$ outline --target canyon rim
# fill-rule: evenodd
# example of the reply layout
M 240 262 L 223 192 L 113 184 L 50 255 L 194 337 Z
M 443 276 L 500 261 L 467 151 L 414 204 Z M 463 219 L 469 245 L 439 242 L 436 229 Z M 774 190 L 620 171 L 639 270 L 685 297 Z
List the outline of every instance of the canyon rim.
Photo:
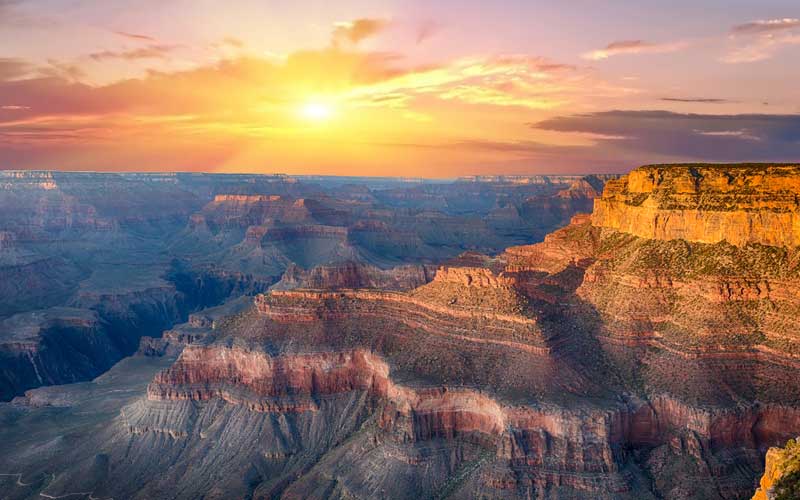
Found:
M 796 0 L 292 0 L 0 0 L 0 500 L 800 500 L 800 86 L 800 2 Z

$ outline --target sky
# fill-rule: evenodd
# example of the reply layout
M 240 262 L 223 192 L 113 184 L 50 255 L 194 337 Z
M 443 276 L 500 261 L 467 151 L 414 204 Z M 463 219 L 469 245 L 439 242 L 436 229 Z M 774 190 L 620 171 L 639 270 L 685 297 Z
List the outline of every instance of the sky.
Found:
M 686 161 L 800 161 L 800 3 L 796 0 L 550 0 L 403 0 L 230 0 L 223 2 L 208 0 L 0 0 L 0 169 L 252 172 L 302 174 L 449 177 L 479 174 L 565 174 L 627 171 L 641 164 Z

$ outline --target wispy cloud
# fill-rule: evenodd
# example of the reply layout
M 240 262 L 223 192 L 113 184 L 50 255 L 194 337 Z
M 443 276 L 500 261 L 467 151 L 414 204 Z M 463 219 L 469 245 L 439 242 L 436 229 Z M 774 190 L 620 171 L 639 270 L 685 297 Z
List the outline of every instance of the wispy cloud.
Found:
M 129 50 L 117 51 L 108 50 L 91 53 L 87 56 L 96 61 L 101 61 L 114 59 L 118 59 L 130 61 L 144 59 L 164 59 L 168 57 L 169 53 L 179 47 L 176 45 L 172 45 L 154 44 L 148 46 Z
M 332 46 L 340 46 L 348 44 L 355 45 L 366 39 L 375 35 L 382 31 L 389 25 L 389 21 L 383 19 L 365 18 L 361 18 L 353 21 L 341 22 L 335 24 L 332 36 Z
M 610 43 L 605 48 L 588 52 L 581 56 L 585 59 L 596 61 L 607 59 L 611 57 L 621 55 L 644 54 L 658 54 L 669 53 L 679 51 L 688 47 L 689 43 L 685 41 L 680 41 L 664 43 L 653 43 L 642 40 L 623 40 Z
M 689 103 L 712 104 L 722 104 L 736 102 L 727 99 L 715 98 L 690 98 L 668 97 L 663 97 L 658 100 L 666 102 Z
M 441 30 L 441 24 L 435 21 L 429 20 L 423 22 L 418 25 L 415 40 L 417 44 L 421 44 L 434 36 Z
M 14 58 L 4 58 L 0 57 L 0 82 L 13 79 L 20 78 L 30 73 L 34 66 L 25 61 Z
M 730 31 L 735 35 L 746 35 L 770 33 L 792 29 L 800 27 L 800 19 L 796 18 L 782 18 L 780 19 L 758 20 L 734 26 Z
M 611 137 L 597 140 L 599 148 L 642 153 L 643 157 L 654 156 L 663 156 L 681 159 L 728 161 L 794 161 L 800 154 L 800 115 L 743 114 L 733 115 L 687 114 L 664 111 L 611 111 L 561 116 L 531 124 L 536 129 L 570 133 L 588 133 Z
M 800 45 L 800 19 L 794 18 L 779 18 L 781 19 L 759 20 L 735 26 L 731 30 L 730 42 L 734 45 L 727 54 L 722 57 L 721 61 L 730 64 L 751 63 L 770 59 L 779 51 L 788 46 Z
M 156 43 L 159 41 L 151 36 L 141 34 L 122 31 L 114 31 L 114 33 L 122 37 L 129 39 L 143 42 Z

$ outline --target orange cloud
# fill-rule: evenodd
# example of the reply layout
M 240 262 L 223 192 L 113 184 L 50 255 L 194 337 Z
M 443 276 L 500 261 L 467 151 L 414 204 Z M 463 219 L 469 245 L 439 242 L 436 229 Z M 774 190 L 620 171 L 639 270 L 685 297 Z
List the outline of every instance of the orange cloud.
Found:
M 383 19 L 363 18 L 352 21 L 337 23 L 332 34 L 332 46 L 340 46 L 344 44 L 348 44 L 356 45 L 365 39 L 375 35 L 387 27 L 389 22 Z
M 168 57 L 169 53 L 179 46 L 176 45 L 151 44 L 145 47 L 130 50 L 120 51 L 112 51 L 108 50 L 92 53 L 88 57 L 96 61 L 101 61 L 111 59 L 118 59 L 130 61 L 144 59 L 163 59 Z
M 785 47 L 793 45 L 800 45 L 800 19 L 792 18 L 783 18 L 779 19 L 761 20 L 734 26 L 731 31 L 731 41 L 736 45 L 720 61 L 730 64 L 749 63 L 771 59 L 777 52 Z
M 158 40 L 153 37 L 146 35 L 128 32 L 122 31 L 114 31 L 114 33 L 120 36 L 130 39 L 138 41 L 148 42 L 152 43 L 156 43 Z
M 768 33 L 793 29 L 800 28 L 800 19 L 794 18 L 781 18 L 779 19 L 759 20 L 734 26 L 731 31 L 734 35 L 747 35 Z
M 297 51 L 280 58 L 268 59 L 222 49 L 243 48 L 244 44 L 232 39 L 208 46 L 229 57 L 182 70 L 148 70 L 142 77 L 101 84 L 88 83 L 79 66 L 54 62 L 43 68 L 19 61 L 0 61 L 0 95 L 14 96 L 13 101 L 0 102 L 0 140 L 2 159 L 40 167 L 57 161 L 59 168 L 89 168 L 113 165 L 129 169 L 157 168 L 178 169 L 257 169 L 259 165 L 278 165 L 287 172 L 312 165 L 320 171 L 357 173 L 380 164 L 383 170 L 413 164 L 425 169 L 433 165 L 450 168 L 521 156 L 519 150 L 457 147 L 480 139 L 502 142 L 514 134 L 530 134 L 524 123 L 542 112 L 584 99 L 625 92 L 598 81 L 591 71 L 529 55 L 468 57 L 437 63 L 413 64 L 402 53 L 360 50 L 357 43 L 385 29 L 387 21 L 363 19 L 335 27 L 332 44 L 322 49 Z M 163 59 L 173 48 L 132 36 L 143 45 L 130 50 L 96 52 L 88 57 L 95 66 L 111 60 Z M 314 102 L 323 102 L 331 111 L 331 120 L 313 122 L 303 118 L 299 110 Z M 402 145 L 426 144 L 416 152 Z
M 614 56 L 620 55 L 643 54 L 658 54 L 674 52 L 685 49 L 689 44 L 683 41 L 667 43 L 652 43 L 641 40 L 624 40 L 612 42 L 602 49 L 592 51 L 581 55 L 585 59 L 596 61 L 607 59 Z

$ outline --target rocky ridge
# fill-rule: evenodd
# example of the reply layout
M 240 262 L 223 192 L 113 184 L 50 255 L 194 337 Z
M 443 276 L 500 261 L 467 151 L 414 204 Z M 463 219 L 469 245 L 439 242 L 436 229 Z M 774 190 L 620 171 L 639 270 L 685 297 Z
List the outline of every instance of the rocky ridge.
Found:
M 614 229 L 643 238 L 662 240 L 683 240 L 691 242 L 715 244 L 724 241 L 740 247 L 750 244 L 757 244 L 794 248 L 800 244 L 800 165 L 699 165 L 657 165 L 641 167 L 619 179 L 609 181 L 602 197 L 595 202 L 593 219 L 596 226 Z
M 775 447 L 771 448 L 767 451 L 766 458 L 765 471 L 759 483 L 759 487 L 751 500 L 790 500 L 800 494 L 800 447 L 795 439 L 790 439 L 783 448 Z
M 153 377 L 143 397 L 127 404 L 94 440 L 76 447 L 48 496 L 88 490 L 94 495 L 153 497 L 168 486 L 187 498 L 202 492 L 209 497 L 408 498 L 740 498 L 752 494 L 765 450 L 800 433 L 800 383 L 797 379 L 797 249 L 756 227 L 742 237 L 725 221 L 712 243 L 674 237 L 694 220 L 714 220 L 731 199 L 755 220 L 791 207 L 792 174 L 785 166 L 731 167 L 730 182 L 748 189 L 723 192 L 715 176 L 724 166 L 643 167 L 622 180 L 609 182 L 593 216 L 579 216 L 538 244 L 513 247 L 494 257 L 469 252 L 440 266 L 432 280 L 412 288 L 382 289 L 369 287 L 370 280 L 385 273 L 338 266 L 291 272 L 286 287 L 255 296 L 252 305 L 205 318 L 199 315 L 167 337 L 175 351 L 152 343 L 151 354 L 180 353 L 176 362 Z M 776 187 L 759 178 L 762 167 L 790 180 Z M 664 227 L 659 210 L 677 210 Z M 641 198 L 648 216 L 633 215 Z M 327 224 L 340 214 L 326 210 Z M 138 478 L 158 476 L 142 485 Z M 118 474 L 125 467 L 138 475 Z M 433 197 L 438 190 L 418 190 Z

